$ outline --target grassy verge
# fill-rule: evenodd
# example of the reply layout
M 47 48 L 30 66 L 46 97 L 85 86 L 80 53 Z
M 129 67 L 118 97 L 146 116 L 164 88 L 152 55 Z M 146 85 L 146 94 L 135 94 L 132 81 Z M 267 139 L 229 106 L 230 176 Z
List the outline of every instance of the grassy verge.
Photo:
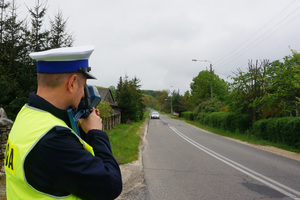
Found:
M 126 124 L 119 124 L 116 126 L 111 130 L 107 131 L 107 133 L 109 136 L 113 154 L 119 164 L 123 164 L 128 163 L 134 161 L 138 159 L 139 151 L 139 146 L 141 138 L 139 134 L 142 131 L 144 131 L 144 123 L 148 116 L 150 111 L 148 110 L 147 110 L 144 115 L 143 119 L 139 122 L 134 122 L 130 125 Z
M 225 130 L 216 128 L 201 124 L 197 121 L 192 121 L 170 115 L 167 115 L 170 117 L 174 119 L 180 120 L 197 127 L 210 132 L 227 137 L 228 137 L 242 141 L 252 144 L 267 146 L 272 146 L 289 151 L 293 152 L 300 153 L 300 149 L 297 149 L 284 144 L 276 143 L 256 138 L 256 137 L 251 134 L 244 134 L 232 132 Z

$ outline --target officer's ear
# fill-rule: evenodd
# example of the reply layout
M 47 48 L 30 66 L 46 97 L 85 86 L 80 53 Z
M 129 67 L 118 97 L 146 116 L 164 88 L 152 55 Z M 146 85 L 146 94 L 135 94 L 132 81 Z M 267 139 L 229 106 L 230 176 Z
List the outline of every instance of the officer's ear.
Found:
M 71 93 L 72 93 L 77 90 L 78 86 L 78 76 L 77 74 L 73 74 L 68 78 L 67 83 L 67 90 Z

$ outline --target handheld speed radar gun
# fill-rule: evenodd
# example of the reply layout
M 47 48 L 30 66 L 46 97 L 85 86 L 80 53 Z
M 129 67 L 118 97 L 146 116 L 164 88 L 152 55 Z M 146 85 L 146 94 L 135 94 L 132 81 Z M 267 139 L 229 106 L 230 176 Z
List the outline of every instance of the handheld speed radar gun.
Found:
M 95 86 L 87 85 L 89 86 L 85 86 L 84 90 L 85 96 L 84 94 L 84 98 L 82 98 L 80 102 L 77 110 L 73 109 L 70 109 L 66 112 L 68 112 L 68 116 L 71 123 L 72 129 L 76 134 L 80 136 L 79 129 L 77 123 L 77 121 L 81 118 L 85 118 L 89 116 L 91 114 L 93 106 L 95 109 L 96 107 L 100 102 L 101 100 L 101 98 L 97 89 Z

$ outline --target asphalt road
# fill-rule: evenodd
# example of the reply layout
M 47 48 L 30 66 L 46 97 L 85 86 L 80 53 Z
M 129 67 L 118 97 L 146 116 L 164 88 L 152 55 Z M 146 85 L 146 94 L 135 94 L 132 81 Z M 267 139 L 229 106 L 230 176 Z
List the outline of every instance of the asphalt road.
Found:
M 147 199 L 156 200 L 162 200 L 207 199 L 211 200 L 226 199 L 231 200 L 264 199 L 300 199 L 300 162 L 257 149 L 201 130 L 180 121 L 169 118 L 161 115 L 161 119 L 151 119 L 149 122 L 148 131 L 146 139 L 146 145 L 143 152 L 143 165 L 147 196 Z

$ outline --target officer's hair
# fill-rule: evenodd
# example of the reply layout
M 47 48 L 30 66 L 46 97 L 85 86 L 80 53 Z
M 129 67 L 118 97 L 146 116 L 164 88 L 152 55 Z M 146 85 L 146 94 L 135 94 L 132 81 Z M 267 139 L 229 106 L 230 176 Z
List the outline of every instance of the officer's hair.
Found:
M 81 73 L 76 73 L 72 72 L 74 73 L 54 73 L 50 74 L 46 73 L 37 73 L 37 78 L 38 86 L 49 87 L 51 88 L 55 88 L 59 86 L 65 82 L 71 75 L 76 74 L 78 75 L 78 79 L 80 86 L 82 83 L 84 75 Z

